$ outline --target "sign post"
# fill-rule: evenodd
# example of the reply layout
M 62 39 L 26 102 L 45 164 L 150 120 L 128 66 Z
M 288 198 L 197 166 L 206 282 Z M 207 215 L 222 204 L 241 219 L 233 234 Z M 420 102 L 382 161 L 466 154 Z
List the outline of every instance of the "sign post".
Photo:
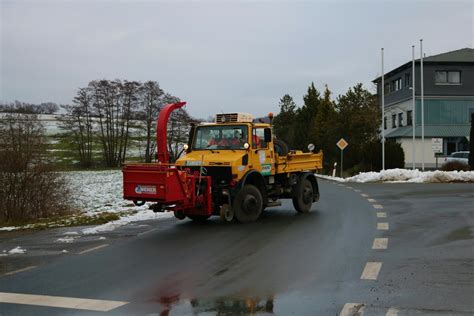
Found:
M 443 138 L 432 138 L 432 149 L 435 155 L 436 161 L 436 168 L 438 168 L 438 160 L 439 154 L 443 153 Z
M 343 150 L 348 146 L 348 142 L 343 138 L 341 138 L 336 144 L 339 148 L 341 151 L 341 162 L 340 173 L 341 179 L 343 176 Z

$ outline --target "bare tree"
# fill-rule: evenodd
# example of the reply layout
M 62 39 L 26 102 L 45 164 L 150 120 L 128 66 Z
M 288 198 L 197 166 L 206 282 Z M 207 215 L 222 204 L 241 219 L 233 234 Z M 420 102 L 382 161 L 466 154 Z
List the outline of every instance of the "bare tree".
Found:
M 43 133 L 45 129 L 37 119 L 36 115 L 16 113 L 9 113 L 2 116 L 0 120 L 0 173 L 0 222 L 21 221 L 46 217 L 68 211 L 68 191 L 64 179 L 50 168 L 45 159 L 46 150 Z
M 73 105 L 67 105 L 63 106 L 67 113 L 60 118 L 61 127 L 72 134 L 74 145 L 76 146 L 79 157 L 79 160 L 82 166 L 86 167 L 90 167 L 93 162 L 92 158 L 93 140 L 93 122 L 90 96 L 88 88 L 80 88 L 78 91 L 76 96 L 73 101 Z
M 181 108 L 171 114 L 170 119 L 168 123 L 168 149 L 170 156 L 171 162 L 174 162 L 183 154 L 184 150 L 183 146 L 188 142 L 189 133 L 190 125 L 198 122 L 190 116 L 186 110 Z
M 156 121 L 159 113 L 163 106 L 164 98 L 164 92 L 156 81 L 148 81 L 143 84 L 141 91 L 142 92 L 141 111 L 143 113 L 142 117 L 145 123 L 145 128 L 144 126 L 145 134 L 145 139 L 144 160 L 148 163 L 152 161 L 155 154 L 156 143 L 155 138 L 154 131 L 156 131 Z

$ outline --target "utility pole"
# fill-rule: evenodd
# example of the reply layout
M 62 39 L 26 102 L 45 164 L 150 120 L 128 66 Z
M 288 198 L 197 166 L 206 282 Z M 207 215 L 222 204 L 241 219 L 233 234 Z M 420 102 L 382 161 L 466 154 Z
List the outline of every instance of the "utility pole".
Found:
M 385 118 L 384 110 L 385 104 L 384 98 L 385 96 L 384 91 L 385 87 L 384 82 L 384 48 L 381 48 L 381 66 L 382 70 L 381 85 L 382 105 L 382 125 L 381 129 L 382 133 L 382 170 L 385 170 L 385 122 L 384 118 Z
M 420 69 L 421 73 L 420 77 L 421 83 L 421 87 L 420 91 L 421 95 L 421 133 L 422 147 L 421 145 L 422 151 L 422 171 L 426 170 L 425 169 L 425 161 L 424 144 L 425 146 L 424 137 L 424 87 L 423 76 L 424 78 L 423 69 L 423 39 L 420 39 Z
M 416 166 L 415 167 L 416 163 L 415 161 L 416 157 L 416 152 L 415 154 L 416 148 L 415 144 L 416 138 L 415 134 L 416 120 L 416 92 L 415 69 L 415 47 L 416 46 L 412 45 L 412 132 L 412 136 L 413 140 L 412 141 L 412 152 L 413 170 L 415 170 Z

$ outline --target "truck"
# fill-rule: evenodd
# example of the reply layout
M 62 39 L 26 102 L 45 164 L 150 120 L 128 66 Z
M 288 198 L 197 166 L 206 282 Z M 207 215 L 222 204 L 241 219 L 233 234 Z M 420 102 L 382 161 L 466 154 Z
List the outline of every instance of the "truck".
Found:
M 313 144 L 308 144 L 308 152 L 297 150 L 289 150 L 286 144 L 273 136 L 271 122 L 274 116 L 270 113 L 267 120 L 255 120 L 251 114 L 239 113 L 225 113 L 217 114 L 214 123 L 203 123 L 191 126 L 188 143 L 183 145 L 184 154 L 171 164 L 167 144 L 167 125 L 170 114 L 175 110 L 185 106 L 186 101 L 166 105 L 160 112 L 157 123 L 157 161 L 152 163 L 125 163 L 123 167 L 123 198 L 141 206 L 146 202 L 151 202 L 150 207 L 155 212 L 172 211 L 177 219 L 182 220 L 186 218 L 196 221 L 204 221 L 213 216 L 219 216 L 225 223 L 234 221 L 245 223 L 256 221 L 265 209 L 281 205 L 281 199 L 291 199 L 296 212 L 308 213 L 314 202 L 318 201 L 320 195 L 317 179 L 315 173 L 322 168 L 323 155 L 322 151 L 315 153 Z

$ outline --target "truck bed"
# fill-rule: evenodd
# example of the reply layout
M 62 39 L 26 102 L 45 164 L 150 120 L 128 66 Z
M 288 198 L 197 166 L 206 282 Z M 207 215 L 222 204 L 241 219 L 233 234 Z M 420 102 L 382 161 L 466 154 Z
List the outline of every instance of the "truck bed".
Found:
M 321 151 L 317 153 L 304 153 L 300 151 L 292 151 L 286 156 L 277 156 L 275 166 L 276 170 L 276 174 L 285 173 L 299 172 L 304 171 L 309 171 L 314 172 L 323 168 L 323 152 Z

